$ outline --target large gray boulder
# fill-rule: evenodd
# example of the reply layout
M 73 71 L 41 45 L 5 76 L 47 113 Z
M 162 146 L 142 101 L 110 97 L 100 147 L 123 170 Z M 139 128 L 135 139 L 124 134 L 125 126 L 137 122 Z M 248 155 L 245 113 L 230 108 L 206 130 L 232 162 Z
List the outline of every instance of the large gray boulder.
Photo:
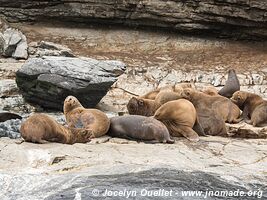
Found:
M 26 101 L 39 105 L 46 108 L 62 110 L 64 99 L 69 95 L 73 95 L 77 97 L 85 107 L 94 107 L 107 92 L 112 84 L 116 81 L 118 76 L 122 74 L 126 69 L 126 65 L 119 61 L 110 60 L 108 61 L 101 61 L 89 58 L 80 57 L 82 58 L 59 57 L 47 56 L 49 57 L 35 58 L 30 58 L 16 74 L 16 81 L 19 88 L 21 90 L 22 94 Z

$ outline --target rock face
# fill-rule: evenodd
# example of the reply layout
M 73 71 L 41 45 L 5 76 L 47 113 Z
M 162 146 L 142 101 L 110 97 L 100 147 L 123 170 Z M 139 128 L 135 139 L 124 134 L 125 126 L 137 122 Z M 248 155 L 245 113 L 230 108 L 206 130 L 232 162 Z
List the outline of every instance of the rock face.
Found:
M 266 14 L 267 8 L 267 2 L 264 0 L 254 1 L 234 0 L 220 1 L 208 0 L 202 1 L 196 0 L 184 1 L 186 0 L 174 1 L 157 0 L 149 1 L 130 0 L 124 1 L 107 0 L 103 1 L 96 0 L 88 1 L 71 0 L 73 1 L 64 0 L 50 1 L 16 1 L 16 3 L 4 0 L 0 0 L 0 15 L 5 16 L 10 22 L 27 21 L 38 21 L 55 19 L 65 22 L 69 21 L 86 23 L 91 22 L 103 23 L 120 24 L 132 26 L 141 26 L 166 28 L 183 32 L 188 32 L 198 34 L 202 33 L 209 34 L 213 34 L 220 37 L 234 37 L 256 39 L 262 39 L 267 37 L 267 18 Z
M 1 157 L 0 162 L 1 169 L 0 174 L 1 199 L 56 199 L 104 199 L 104 193 L 106 189 L 113 191 L 134 190 L 138 191 L 136 196 L 128 199 L 164 199 L 160 196 L 156 197 L 140 196 L 141 189 L 154 190 L 163 189 L 167 191 L 173 190 L 173 196 L 167 196 L 167 199 L 241 199 L 266 199 L 266 181 L 266 155 L 267 141 L 262 139 L 254 140 L 240 140 L 231 138 L 209 137 L 202 137 L 199 143 L 191 143 L 182 138 L 178 139 L 175 144 L 170 145 L 162 144 L 146 144 L 142 143 L 126 144 L 117 144 L 109 142 L 98 144 L 80 144 L 68 145 L 52 143 L 41 145 L 25 142 L 21 144 L 16 144 L 16 140 L 12 140 L 5 138 L 0 138 Z M 253 192 L 248 196 L 221 196 L 217 193 L 209 195 L 205 198 L 204 194 L 198 197 L 194 196 L 183 197 L 181 191 L 199 191 L 236 191 Z M 125 197 L 111 196 L 106 199 L 126 199 Z M 96 193 L 92 193 L 95 188 Z
M 69 95 L 76 96 L 85 107 L 94 107 L 107 92 L 111 85 L 116 81 L 118 76 L 122 74 L 126 68 L 125 64 L 119 61 L 99 61 L 94 59 L 86 58 L 49 57 L 43 57 L 41 58 L 32 58 L 28 60 L 16 74 L 16 82 L 26 101 L 48 108 L 62 110 L 64 99 Z
M 8 57 L 12 57 L 18 59 L 26 59 L 28 58 L 28 54 L 27 50 L 28 48 L 26 36 L 21 33 L 21 32 L 17 30 L 12 28 L 8 28 L 3 32 L 3 36 L 2 36 L 4 43 L 3 41 L 3 45 L 2 52 L 3 56 Z

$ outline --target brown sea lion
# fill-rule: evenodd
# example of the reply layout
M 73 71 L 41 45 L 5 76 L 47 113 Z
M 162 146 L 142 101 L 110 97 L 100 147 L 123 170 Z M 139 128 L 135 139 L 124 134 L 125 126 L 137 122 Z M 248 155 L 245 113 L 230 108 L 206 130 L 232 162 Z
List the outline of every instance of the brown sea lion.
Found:
M 129 101 L 127 105 L 127 109 L 130 115 L 136 115 L 149 116 L 153 116 L 156 111 L 160 106 L 169 101 L 176 100 L 181 98 L 179 94 L 175 92 L 169 91 L 164 90 L 159 92 L 156 97 L 155 100 L 150 99 L 146 99 L 138 97 L 132 97 Z
M 240 115 L 240 109 L 233 103 L 228 99 L 225 97 L 217 95 L 215 96 L 211 96 L 195 90 L 188 88 L 186 90 L 185 88 L 181 96 L 186 99 L 193 103 L 193 104 L 197 110 L 201 111 L 202 108 L 209 108 L 214 110 L 218 115 L 222 117 L 225 122 L 233 123 L 237 123 L 241 120 L 238 119 Z
M 64 113 L 68 126 L 74 128 L 84 128 L 91 132 L 91 138 L 95 138 L 100 137 L 106 134 L 108 130 L 110 125 L 110 121 L 106 114 L 99 110 L 95 109 L 87 109 L 83 107 L 76 97 L 72 96 L 69 96 L 65 99 L 64 104 L 64 108 L 63 106 Z
M 149 116 L 153 116 L 155 112 L 160 106 L 160 104 L 157 104 L 155 100 L 141 98 L 139 97 L 132 97 L 129 101 L 127 105 L 127 109 L 130 115 L 136 115 Z
M 178 83 L 173 85 L 169 85 L 162 87 L 158 88 L 142 96 L 140 96 L 140 98 L 147 99 L 155 100 L 156 96 L 160 93 L 159 92 L 163 91 L 172 92 L 178 92 L 176 93 L 181 94 L 181 92 L 182 92 L 184 88 L 195 88 L 194 84 L 192 83 Z
M 267 101 L 258 95 L 251 93 L 242 91 L 238 91 L 233 94 L 233 95 L 231 99 L 235 104 L 239 106 L 239 108 L 243 111 L 241 117 L 248 123 L 253 125 L 254 126 L 266 126 L 267 124 Z
M 21 119 L 23 118 L 19 115 L 14 113 L 6 112 L 1 112 L 0 115 L 0 122 L 4 122 L 8 120 L 15 119 Z
M 214 110 L 207 108 L 203 108 L 199 109 L 196 109 L 199 122 L 200 125 L 203 129 L 205 133 L 205 134 L 209 135 L 218 136 L 228 136 L 228 135 L 225 123 L 222 117 L 217 114 Z
M 211 96 L 214 96 L 219 95 L 217 89 L 216 88 L 212 86 L 209 86 L 205 88 L 202 92 Z
M 55 120 L 47 115 L 43 114 L 34 114 L 29 117 L 26 121 L 22 123 L 20 130 L 22 138 L 26 141 L 29 142 L 40 143 L 55 142 L 67 144 L 81 143 L 85 143 L 90 141 L 90 134 L 87 130 L 83 129 L 68 128 L 60 124 Z
M 198 141 L 199 137 L 197 133 L 192 129 L 195 124 L 196 122 L 197 124 L 197 114 L 195 109 L 192 103 L 187 100 L 183 99 L 179 99 L 179 100 L 170 101 L 164 104 L 158 109 L 154 115 L 154 118 L 159 120 L 165 124 L 169 131 L 172 136 L 178 137 L 183 136 L 190 140 L 191 141 Z
M 160 91 L 157 96 L 156 95 L 155 101 L 158 105 L 162 105 L 167 102 L 174 100 L 177 100 L 181 98 L 181 92 L 180 94 L 176 92 L 168 91 Z
M 228 72 L 228 78 L 226 82 L 224 87 L 218 92 L 219 95 L 229 98 L 233 97 L 232 96 L 235 92 L 240 90 L 240 84 L 238 78 L 234 69 L 230 69 Z
M 165 125 L 161 122 L 157 120 L 152 117 L 148 117 L 137 115 L 130 115 L 126 116 L 114 117 L 110 119 L 111 122 L 109 132 L 108 130 L 108 135 L 112 136 L 113 137 L 120 137 L 128 139 L 133 139 L 151 141 L 155 140 L 162 143 L 169 143 L 171 144 L 175 142 L 170 137 L 169 132 Z

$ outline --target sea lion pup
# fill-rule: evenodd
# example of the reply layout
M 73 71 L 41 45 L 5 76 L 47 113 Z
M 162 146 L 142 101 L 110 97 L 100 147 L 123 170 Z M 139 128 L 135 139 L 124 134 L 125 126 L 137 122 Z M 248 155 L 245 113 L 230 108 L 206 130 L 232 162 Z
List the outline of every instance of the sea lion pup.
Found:
M 128 139 L 133 139 L 151 141 L 155 140 L 162 143 L 166 143 L 173 144 L 174 142 L 175 141 L 170 138 L 169 132 L 165 125 L 161 122 L 157 120 L 152 117 L 148 117 L 137 115 L 130 115 L 126 116 L 114 117 L 110 119 L 111 122 L 109 132 L 108 130 L 108 135 L 112 136 L 113 137 L 120 137 Z
M 57 122 L 57 121 L 47 115 L 43 114 L 33 114 L 23 123 L 22 124 L 20 128 L 21 135 L 24 140 L 28 142 L 39 143 L 55 142 L 67 144 L 81 143 L 85 143 L 90 141 L 90 135 L 87 130 L 83 129 L 76 129 L 65 127 Z
M 202 92 L 208 95 L 213 96 L 219 95 L 217 89 L 213 86 L 209 86 L 205 88 Z
M 68 126 L 74 128 L 84 128 L 89 131 L 91 131 L 91 138 L 95 138 L 100 137 L 106 134 L 108 130 L 110 125 L 110 121 L 106 114 L 99 110 L 95 109 L 87 109 L 83 107 L 76 97 L 72 96 L 69 96 L 65 99 L 64 104 L 64 108 L 63 106 L 64 113 Z
M 158 109 L 154 115 L 154 118 L 159 120 L 165 124 L 169 131 L 172 136 L 178 137 L 183 136 L 190 140 L 191 141 L 198 141 L 199 137 L 197 133 L 192 129 L 195 124 L 197 121 L 197 114 L 195 109 L 192 103 L 187 100 L 183 99 L 179 99 L 179 100 L 170 101 L 164 104 Z
M 240 115 L 240 109 L 233 103 L 228 99 L 225 97 L 217 95 L 215 96 L 211 96 L 195 90 L 188 88 L 186 90 L 185 88 L 181 96 L 186 99 L 193 103 L 197 111 L 201 111 L 202 108 L 210 108 L 214 110 L 218 115 L 222 117 L 225 122 L 233 123 L 237 123 L 241 120 L 238 119 Z
M 239 106 L 239 108 L 243 111 L 241 116 L 241 120 L 243 118 L 247 123 L 251 124 L 255 127 L 256 126 L 266 126 L 267 124 L 267 101 L 258 95 L 251 93 L 242 91 L 238 91 L 233 94 L 233 95 L 231 99 L 235 104 Z
M 14 113 L 8 112 L 1 112 L 0 115 L 0 122 L 4 122 L 8 120 L 15 119 L 21 119 L 23 118 L 19 115 Z
M 240 90 L 240 84 L 238 78 L 234 69 L 230 69 L 228 72 L 228 78 L 226 82 L 224 87 L 218 92 L 219 95 L 229 98 L 233 97 L 232 96 L 235 92 Z
M 195 90 L 195 85 L 192 83 L 178 83 L 173 85 L 169 85 L 162 87 L 158 88 L 142 96 L 140 96 L 140 98 L 147 99 L 155 100 L 155 99 L 159 92 L 163 91 L 174 92 L 178 92 L 176 93 L 181 94 L 181 92 L 182 92 L 184 88 L 194 88 Z

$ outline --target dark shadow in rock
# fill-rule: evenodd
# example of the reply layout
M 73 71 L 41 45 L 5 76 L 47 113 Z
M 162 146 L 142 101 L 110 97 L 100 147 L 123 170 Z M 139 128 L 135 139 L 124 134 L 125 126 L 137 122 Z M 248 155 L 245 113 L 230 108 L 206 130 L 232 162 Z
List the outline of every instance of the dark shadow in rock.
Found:
M 168 195 L 165 199 L 211 199 L 209 200 L 218 199 L 255 199 L 261 195 L 263 199 L 267 198 L 266 194 L 262 193 L 256 193 L 256 196 L 252 197 L 246 196 L 208 196 L 205 198 L 206 191 L 241 191 L 248 192 L 249 190 L 254 191 L 260 190 L 261 191 L 267 191 L 267 186 L 256 184 L 251 185 L 244 183 L 241 181 L 237 182 L 229 181 L 222 179 L 217 175 L 198 171 L 199 172 L 187 172 L 183 171 L 160 168 L 140 172 L 115 175 L 85 176 L 79 176 L 73 179 L 70 186 L 47 197 L 46 200 L 70 199 L 74 200 L 76 195 L 80 196 L 83 199 L 125 199 L 127 196 L 104 196 L 106 189 L 112 191 L 137 191 L 136 192 L 136 196 L 130 196 L 130 199 L 162 199 L 162 196 L 155 196 L 151 197 L 147 196 L 141 196 L 141 191 L 144 195 L 145 193 L 144 189 L 151 191 L 158 191 L 159 189 L 167 191 L 173 191 L 172 196 Z M 203 191 L 202 196 L 186 197 L 182 195 L 182 191 Z M 92 192 L 94 189 L 98 191 L 100 195 L 93 196 Z M 44 192 L 46 192 L 46 188 L 43 188 Z M 69 180 L 74 177 L 68 177 Z M 135 195 L 134 192 L 131 194 Z

